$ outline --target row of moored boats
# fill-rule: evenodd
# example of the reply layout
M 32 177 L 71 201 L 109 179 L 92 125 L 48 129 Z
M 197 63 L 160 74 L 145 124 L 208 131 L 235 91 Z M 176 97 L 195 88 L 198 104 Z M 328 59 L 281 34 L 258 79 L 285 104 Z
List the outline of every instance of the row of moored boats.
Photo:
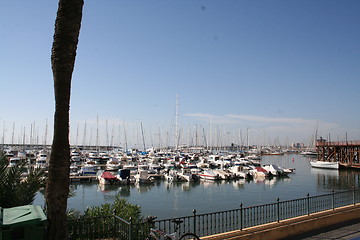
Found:
M 253 154 L 246 156 L 242 153 L 223 153 L 219 154 L 203 153 L 163 152 L 150 152 L 146 153 L 134 152 L 128 153 L 118 152 L 84 151 L 74 150 L 71 153 L 70 177 L 74 180 L 98 179 L 100 184 L 113 184 L 152 183 L 157 178 L 164 179 L 170 182 L 182 181 L 215 180 L 222 180 L 254 178 L 264 178 L 272 176 L 286 176 L 294 171 L 292 169 L 283 168 L 273 164 L 262 165 L 260 155 Z M 49 159 L 49 151 L 42 150 L 35 153 L 23 152 L 19 152 L 16 156 L 9 152 L 7 156 L 10 168 L 23 160 L 27 160 L 29 168 L 41 168 L 47 170 Z

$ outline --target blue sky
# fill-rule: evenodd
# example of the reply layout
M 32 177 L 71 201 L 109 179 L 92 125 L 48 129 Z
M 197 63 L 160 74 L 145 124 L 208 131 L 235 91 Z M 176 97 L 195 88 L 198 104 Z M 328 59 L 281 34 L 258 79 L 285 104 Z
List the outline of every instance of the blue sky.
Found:
M 176 98 L 178 94 L 178 130 L 181 144 L 202 144 L 206 141 L 210 144 L 242 143 L 248 131 L 252 143 L 266 144 L 300 142 L 308 143 L 316 129 L 325 139 L 330 135 L 331 140 L 344 140 L 346 133 L 350 140 L 360 140 L 359 92 L 360 86 L 360 1 L 304 0 L 299 1 L 191 0 L 86 0 L 84 7 L 82 24 L 73 79 L 70 111 L 72 144 L 95 143 L 97 138 L 100 144 L 124 144 L 126 131 L 128 145 L 142 146 L 143 135 L 147 146 L 173 144 L 175 138 L 176 108 Z M 5 0 L 0 2 L 0 75 L 2 86 L 0 111 L 1 135 L 5 142 L 21 142 L 24 137 L 28 143 L 31 135 L 36 137 L 38 142 L 51 142 L 54 107 L 53 83 L 50 58 L 57 4 L 55 0 Z

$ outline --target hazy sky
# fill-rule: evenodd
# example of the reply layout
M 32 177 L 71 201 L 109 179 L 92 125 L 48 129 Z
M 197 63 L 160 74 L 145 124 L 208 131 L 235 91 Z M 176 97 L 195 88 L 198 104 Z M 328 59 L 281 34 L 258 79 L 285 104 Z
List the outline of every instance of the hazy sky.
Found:
M 360 140 L 360 0 L 339 1 L 323 0 L 253 0 L 85 0 L 82 24 L 72 84 L 71 107 L 71 140 L 72 144 L 95 143 L 95 138 L 101 143 L 122 144 L 126 141 L 142 146 L 143 135 L 147 145 L 170 144 L 174 141 L 177 105 L 178 130 L 181 143 L 201 144 L 206 141 L 213 144 L 240 143 L 248 131 L 252 142 L 263 144 L 294 142 L 308 142 L 317 128 L 318 134 L 326 138 L 330 135 L 332 140 L 344 139 L 346 134 L 350 140 Z M 51 143 L 54 108 L 53 83 L 50 58 L 57 4 L 56 0 L 1 0 L 0 5 L 0 73 L 1 83 L 0 106 L 1 136 L 8 142 L 29 142 L 32 135 L 42 142 L 47 135 L 47 143 Z M 180 100 L 176 106 L 176 94 Z

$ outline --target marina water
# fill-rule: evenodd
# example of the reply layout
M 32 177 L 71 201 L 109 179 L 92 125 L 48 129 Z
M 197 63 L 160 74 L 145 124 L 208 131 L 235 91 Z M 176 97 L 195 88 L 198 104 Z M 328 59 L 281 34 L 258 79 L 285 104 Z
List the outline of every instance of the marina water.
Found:
M 290 155 L 286 155 L 262 156 L 262 164 L 274 164 L 278 166 L 295 169 L 295 171 L 287 177 L 275 177 L 262 179 L 218 181 L 180 182 L 174 182 L 170 183 L 163 180 L 157 180 L 155 183 L 147 185 L 99 185 L 97 181 L 86 183 L 71 183 L 71 187 L 76 195 L 68 199 L 68 208 L 83 211 L 89 206 L 98 206 L 105 203 L 112 203 L 117 192 L 130 203 L 139 205 L 144 216 L 151 215 L 156 216 L 160 219 L 192 215 L 193 208 L 198 214 L 239 208 L 241 202 L 245 207 L 276 202 L 277 197 L 282 201 L 305 197 L 309 193 L 311 196 L 329 193 L 333 190 L 337 191 L 348 190 L 359 185 L 359 181 L 360 171 L 342 169 L 338 170 L 321 169 L 311 168 L 308 158 L 296 154 Z M 44 197 L 43 193 L 38 193 L 34 202 L 35 205 L 44 205 Z

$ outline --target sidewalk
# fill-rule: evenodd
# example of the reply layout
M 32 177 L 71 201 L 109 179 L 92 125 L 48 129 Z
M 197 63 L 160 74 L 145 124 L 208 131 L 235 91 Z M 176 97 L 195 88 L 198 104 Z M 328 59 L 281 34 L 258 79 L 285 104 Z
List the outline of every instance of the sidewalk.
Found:
M 285 240 L 333 240 L 337 239 L 344 240 L 360 240 L 360 220 L 355 220 L 357 221 L 353 221 L 340 224 L 319 230 L 320 231 L 315 231 L 303 234 L 304 235 L 288 238 Z

